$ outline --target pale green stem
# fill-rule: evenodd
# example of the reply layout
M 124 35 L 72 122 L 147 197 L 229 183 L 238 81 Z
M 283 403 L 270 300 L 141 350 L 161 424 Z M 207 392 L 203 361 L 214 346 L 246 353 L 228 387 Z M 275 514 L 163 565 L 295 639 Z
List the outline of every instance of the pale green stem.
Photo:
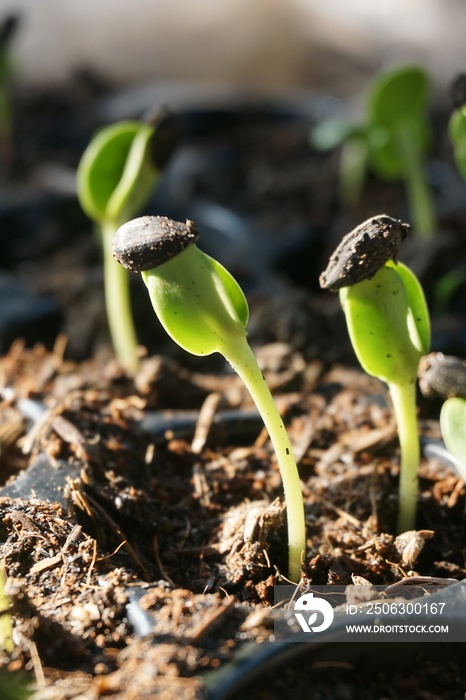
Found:
M 416 515 L 418 492 L 418 473 L 420 461 L 420 449 L 416 409 L 416 384 L 415 382 L 401 385 L 390 383 L 389 388 L 396 419 L 399 437 L 401 458 L 399 488 L 399 500 L 398 529 L 399 533 L 414 529 Z
M 245 338 L 235 338 L 233 342 L 228 344 L 227 349 L 223 346 L 221 351 L 245 384 L 259 411 L 266 427 L 277 457 L 283 485 L 287 510 L 288 535 L 289 545 L 289 578 L 294 582 L 299 582 L 301 573 L 301 562 L 306 550 L 305 519 L 302 493 L 297 465 L 293 455 L 288 435 L 274 400 L 267 386 L 254 354 Z
M 367 171 L 368 163 L 368 148 L 366 139 L 358 135 L 349 139 L 342 147 L 340 167 L 340 190 L 342 199 L 345 204 L 349 206 L 355 206 L 360 200 Z
M 406 171 L 405 180 L 407 195 L 415 233 L 421 238 L 430 239 L 434 235 L 436 227 L 435 217 L 433 209 L 433 199 L 430 187 L 426 180 L 423 170 L 424 166 L 423 160 L 410 129 L 399 129 L 399 142 L 403 155 Z
M 106 310 L 113 345 L 116 356 L 122 367 L 130 374 L 134 373 L 138 368 L 137 339 L 132 316 L 130 301 L 129 277 L 127 270 L 113 259 L 113 239 L 119 224 L 107 222 L 102 225 L 102 235 L 104 270 L 104 279 Z

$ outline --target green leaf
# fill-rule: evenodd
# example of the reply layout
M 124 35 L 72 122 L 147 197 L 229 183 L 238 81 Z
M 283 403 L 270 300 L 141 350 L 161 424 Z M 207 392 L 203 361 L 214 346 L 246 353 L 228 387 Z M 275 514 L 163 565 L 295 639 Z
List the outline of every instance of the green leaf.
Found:
M 427 111 L 430 85 L 428 76 L 423 70 L 415 66 L 408 66 L 383 74 L 377 78 L 368 97 L 369 162 L 375 173 L 383 179 L 404 179 L 414 229 L 418 235 L 428 238 L 432 236 L 436 228 L 432 195 L 424 173 L 424 163 L 431 139 L 431 130 Z
M 422 289 L 414 284 L 412 273 L 400 265 L 385 265 L 372 278 L 340 290 L 340 298 L 346 318 L 350 338 L 355 352 L 361 365 L 366 372 L 387 382 L 398 384 L 411 383 L 415 380 L 419 359 L 425 352 L 425 347 L 429 333 L 423 306 L 423 296 Z
M 151 163 L 149 149 L 151 139 L 153 135 L 153 127 L 139 122 L 120 122 L 103 129 L 95 136 L 84 153 L 78 167 L 77 178 L 78 195 L 82 208 L 90 218 L 101 223 L 105 221 L 122 221 L 137 213 L 145 202 L 155 183 L 157 172 Z
M 181 347 L 195 355 L 207 355 L 217 351 L 222 352 L 236 336 L 243 338 L 246 334 L 245 327 L 248 320 L 248 308 L 246 299 L 239 285 L 227 270 L 216 261 L 193 245 L 189 245 L 184 251 L 156 268 L 142 273 L 155 311 L 166 331 Z
M 358 126 L 343 118 L 333 118 L 322 122 L 314 127 L 311 133 L 310 141 L 312 146 L 317 149 L 324 151 L 331 150 L 341 145 L 348 140 L 353 138 L 360 139 L 365 139 L 365 131 L 362 127 Z
M 368 138 L 368 148 L 370 165 L 377 175 L 383 178 L 390 179 L 398 179 L 403 176 L 405 169 L 405 161 L 397 146 L 397 142 L 392 132 L 386 128 L 381 126 L 377 126 L 369 131 Z
M 425 154 L 430 144 L 430 126 L 427 120 L 427 110 L 430 86 L 427 74 L 420 68 L 413 66 L 400 68 L 380 76 L 374 82 L 368 97 L 368 139 L 371 165 L 379 176 L 389 179 L 403 178 L 409 169 L 407 159 L 412 158 L 414 153 Z
M 453 397 L 446 400 L 443 405 L 440 414 L 440 425 L 442 434 L 446 447 L 461 464 L 464 468 L 461 474 L 462 478 L 466 480 L 466 400 L 461 398 Z
M 421 354 L 425 355 L 430 351 L 431 339 L 431 334 L 430 315 L 422 286 L 415 274 L 405 265 L 400 262 L 388 261 L 385 266 L 393 268 L 402 279 L 407 297 L 409 307 L 408 324 L 412 341 Z M 419 342 L 415 339 L 419 337 Z
M 106 216 L 113 221 L 126 221 L 139 212 L 145 204 L 154 188 L 159 173 L 152 163 L 150 151 L 151 141 L 154 134 L 154 128 L 146 124 L 141 124 L 131 144 L 120 180 L 108 202 Z
M 405 66 L 379 76 L 373 83 L 368 99 L 369 120 L 372 125 L 377 124 L 392 129 L 398 124 L 425 119 L 425 113 L 428 103 L 430 88 L 429 78 L 425 71 L 415 66 Z
M 249 319 L 249 308 L 244 294 L 241 288 L 229 271 L 213 258 L 206 256 L 211 267 L 213 277 L 217 279 L 216 286 L 224 298 L 228 299 L 228 305 L 231 304 L 240 323 L 245 328 Z
M 368 132 L 368 148 L 371 167 L 377 175 L 388 180 L 400 179 L 404 177 L 408 168 L 407 161 L 407 152 L 404 146 L 404 134 L 408 133 L 411 147 L 417 153 L 426 153 L 430 142 L 430 128 L 426 122 L 417 120 L 406 121 L 403 127 L 403 131 L 397 129 L 395 124 L 393 128 L 375 124 Z

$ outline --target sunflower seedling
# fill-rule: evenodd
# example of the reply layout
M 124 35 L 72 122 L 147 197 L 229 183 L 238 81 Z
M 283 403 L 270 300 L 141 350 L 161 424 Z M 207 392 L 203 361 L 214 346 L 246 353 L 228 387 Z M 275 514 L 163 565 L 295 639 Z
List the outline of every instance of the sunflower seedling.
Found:
M 114 257 L 125 267 L 136 272 L 141 272 L 156 314 L 169 336 L 185 350 L 195 355 L 202 356 L 218 352 L 222 354 L 245 383 L 263 419 L 276 453 L 284 487 L 287 511 L 289 554 L 289 578 L 296 582 L 300 579 L 301 558 L 305 552 L 305 523 L 303 502 L 298 471 L 285 427 L 246 337 L 246 328 L 249 312 L 247 302 L 239 285 L 227 270 L 215 260 L 201 251 L 196 245 L 198 233 L 193 222 L 179 223 L 163 217 L 150 217 L 146 216 L 130 221 L 119 228 L 114 239 Z
M 99 226 L 103 251 L 105 302 L 111 337 L 116 355 L 123 368 L 132 374 L 137 368 L 137 340 L 132 317 L 130 301 L 129 279 L 125 270 L 114 261 L 112 254 L 113 236 L 120 225 L 140 211 L 147 202 L 162 170 L 168 160 L 175 145 L 177 136 L 175 130 L 166 127 L 169 120 L 160 117 L 151 124 L 134 121 L 120 122 L 104 128 L 97 133 L 85 151 L 78 166 L 77 179 L 78 196 L 84 212 Z
M 414 529 L 417 499 L 420 452 L 416 414 L 416 381 L 419 361 L 428 351 L 430 343 L 430 320 L 422 288 L 416 277 L 405 265 L 395 262 L 397 251 L 411 228 L 407 225 L 383 215 L 366 221 L 345 237 L 331 258 L 327 268 L 320 278 L 320 286 L 339 293 L 352 345 L 360 364 L 367 373 L 386 382 L 392 401 L 398 429 L 401 456 L 398 529 L 401 532 Z
M 333 120 L 318 126 L 312 136 L 313 144 L 324 151 L 341 144 L 342 148 L 340 177 L 344 200 L 350 204 L 359 198 L 366 171 L 370 169 L 383 180 L 402 180 L 405 186 L 411 216 L 416 234 L 420 237 L 429 238 L 435 233 L 436 224 L 431 191 L 424 174 L 425 161 L 431 138 L 431 131 L 427 115 L 427 110 L 430 86 L 427 74 L 417 66 L 405 66 L 377 76 L 370 87 L 367 96 L 365 122 L 360 126 L 341 119 Z
M 346 117 L 335 117 L 318 124 L 311 132 L 311 143 L 318 151 L 330 151 L 340 147 L 339 177 L 338 184 L 338 194 L 344 204 L 351 207 L 356 205 L 361 197 L 369 165 L 368 134 L 365 126 L 353 123 Z

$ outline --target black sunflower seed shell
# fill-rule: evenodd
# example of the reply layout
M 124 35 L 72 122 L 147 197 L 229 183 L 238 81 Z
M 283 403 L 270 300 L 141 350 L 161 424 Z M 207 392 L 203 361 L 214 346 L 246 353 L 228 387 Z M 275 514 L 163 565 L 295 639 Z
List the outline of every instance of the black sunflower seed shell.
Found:
M 134 272 L 139 272 L 157 267 L 180 253 L 189 245 L 195 243 L 199 235 L 192 220 L 185 223 L 176 222 L 166 217 L 152 216 L 143 216 L 130 221 L 121 226 L 115 234 L 113 244 L 113 254 L 116 260 L 126 268 Z
M 319 280 L 321 288 L 337 291 L 343 287 L 350 286 L 374 276 L 377 271 L 389 260 L 395 260 L 402 243 L 411 231 L 411 227 L 407 224 L 386 215 L 379 215 L 366 221 L 345 236 L 330 258 L 327 268 L 320 276 Z
M 421 358 L 418 370 L 419 386 L 423 395 L 430 399 L 438 397 L 445 398 L 457 397 L 466 398 L 466 360 L 461 358 L 444 354 L 440 352 L 433 352 Z

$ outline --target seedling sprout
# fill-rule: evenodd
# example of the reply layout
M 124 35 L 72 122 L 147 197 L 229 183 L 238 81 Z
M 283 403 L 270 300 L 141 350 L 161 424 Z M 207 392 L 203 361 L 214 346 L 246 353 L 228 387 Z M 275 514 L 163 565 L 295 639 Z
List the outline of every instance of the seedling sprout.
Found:
M 413 273 L 404 264 L 394 262 L 394 251 L 403 239 L 409 227 L 383 215 L 367 221 L 346 237 L 338 248 L 339 256 L 332 256 L 330 265 L 321 277 L 321 286 L 339 291 L 340 298 L 353 348 L 362 367 L 369 374 L 387 382 L 397 423 L 401 454 L 398 532 L 414 529 L 416 510 L 420 453 L 416 413 L 416 383 L 419 360 L 428 350 L 430 343 L 430 324 L 428 311 L 421 285 Z M 357 271 L 357 275 L 345 273 L 345 268 Z M 350 251 L 344 256 L 345 247 Z
M 358 199 L 366 170 L 371 169 L 379 177 L 386 180 L 402 180 L 405 184 L 410 212 L 415 232 L 419 237 L 430 238 L 435 231 L 436 226 L 431 192 L 425 176 L 425 160 L 430 142 L 430 127 L 427 114 L 429 91 L 429 78 L 423 70 L 415 66 L 405 66 L 377 76 L 369 89 L 364 123 L 360 125 L 350 123 L 342 119 L 335 119 L 318 126 L 313 132 L 312 143 L 323 150 L 342 144 L 341 177 L 341 187 L 346 203 L 351 203 Z
M 218 352 L 224 356 L 245 383 L 261 415 L 276 453 L 284 487 L 287 510 L 289 557 L 289 578 L 295 582 L 300 581 L 301 561 L 306 546 L 304 509 L 299 476 L 289 439 L 278 410 L 247 340 L 248 305 L 240 286 L 226 269 L 215 260 L 201 251 L 195 244 L 198 234 L 193 222 L 178 223 L 162 217 L 142 217 L 127 223 L 118 229 L 114 242 L 114 253 L 117 260 L 133 271 L 140 272 L 147 287 L 154 310 L 165 330 L 178 345 L 194 355 L 205 356 Z
M 139 212 L 145 205 L 158 179 L 161 169 L 169 158 L 177 136 L 174 132 L 163 145 L 161 158 L 157 158 L 157 146 L 154 142 L 160 132 L 161 120 L 152 124 L 133 121 L 116 123 L 99 131 L 84 153 L 78 167 L 77 180 L 78 196 L 84 212 L 100 226 L 103 252 L 105 297 L 107 314 L 111 335 L 116 355 L 122 366 L 131 374 L 137 369 L 137 340 L 131 312 L 129 282 L 127 272 L 113 260 L 112 249 L 114 234 L 121 224 Z

